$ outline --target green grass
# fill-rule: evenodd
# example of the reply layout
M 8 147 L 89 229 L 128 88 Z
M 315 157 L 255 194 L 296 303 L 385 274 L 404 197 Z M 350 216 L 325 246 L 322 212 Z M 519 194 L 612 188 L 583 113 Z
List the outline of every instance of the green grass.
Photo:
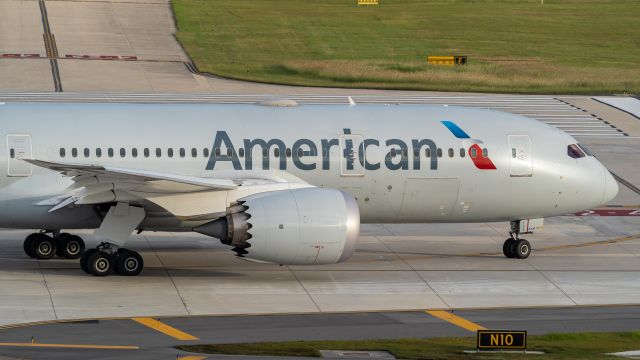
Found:
M 301 85 L 431 90 L 534 93 L 640 93 L 640 0 L 546 0 L 543 6 L 539 0 L 381 0 L 378 6 L 357 6 L 355 0 L 172 0 L 179 30 L 176 36 L 201 71 L 231 78 L 264 82 Z M 469 65 L 455 68 L 428 66 L 424 60 L 427 55 L 469 55 Z
M 606 359 L 615 360 L 615 357 L 604 355 L 607 353 L 640 349 L 640 332 L 624 332 L 620 333 L 597 333 L 553 334 L 529 337 L 529 349 L 546 351 L 544 355 L 537 355 L 517 353 L 504 353 L 464 354 L 463 350 L 472 350 L 475 346 L 475 338 L 402 339 L 398 340 L 333 341 L 308 341 L 243 344 L 196 345 L 189 345 L 177 346 L 181 350 L 200 353 L 220 354 L 290 356 L 304 356 L 319 357 L 319 350 L 385 350 L 402 359 L 539 359 L 543 360 L 568 359 Z

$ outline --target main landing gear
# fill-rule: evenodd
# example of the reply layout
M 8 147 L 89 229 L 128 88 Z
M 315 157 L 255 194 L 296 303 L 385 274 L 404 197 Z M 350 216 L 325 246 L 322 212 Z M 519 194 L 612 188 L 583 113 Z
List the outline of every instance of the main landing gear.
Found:
M 513 258 L 524 259 L 528 258 L 531 252 L 531 247 L 530 243 L 526 240 L 519 237 L 520 233 L 520 221 L 512 221 L 509 233 L 510 238 L 505 241 L 503 245 L 503 254 L 508 258 Z
M 95 276 L 107 276 L 114 272 L 126 276 L 136 276 L 141 272 L 144 266 L 143 260 L 139 253 L 123 248 L 117 248 L 113 245 L 108 243 L 102 243 L 96 248 L 85 251 L 80 260 L 81 267 L 87 274 L 91 274 Z
M 85 248 L 85 242 L 78 236 L 65 233 L 54 232 L 51 237 L 44 232 L 29 234 L 23 244 L 23 248 L 26 254 L 30 257 L 43 260 L 52 258 L 57 255 L 57 256 L 68 259 L 75 259 L 80 258 Z

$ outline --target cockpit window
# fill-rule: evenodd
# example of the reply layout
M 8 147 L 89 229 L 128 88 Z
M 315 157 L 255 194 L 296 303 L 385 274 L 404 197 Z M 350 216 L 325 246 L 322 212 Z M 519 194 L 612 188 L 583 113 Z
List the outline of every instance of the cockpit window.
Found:
M 578 143 L 577 145 L 585 154 L 589 156 L 593 156 L 593 154 L 585 145 Z
M 572 145 L 568 145 L 567 152 L 570 157 L 575 159 L 585 157 L 585 154 L 577 144 L 570 144 Z

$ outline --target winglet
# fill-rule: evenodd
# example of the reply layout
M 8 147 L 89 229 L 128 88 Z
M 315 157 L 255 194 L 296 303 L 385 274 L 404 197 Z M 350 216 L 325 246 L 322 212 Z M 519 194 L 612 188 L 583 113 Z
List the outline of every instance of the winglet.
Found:
M 356 105 L 355 101 L 353 100 L 351 96 L 348 96 L 349 106 L 352 107 Z

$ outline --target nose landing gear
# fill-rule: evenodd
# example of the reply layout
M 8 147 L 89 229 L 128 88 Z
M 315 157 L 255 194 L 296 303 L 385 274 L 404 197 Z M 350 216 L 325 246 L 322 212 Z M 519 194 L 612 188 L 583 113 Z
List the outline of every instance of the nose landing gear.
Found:
M 503 244 L 503 254 L 508 258 L 513 258 L 524 259 L 528 258 L 531 252 L 531 247 L 530 243 L 526 240 L 519 237 L 520 233 L 520 221 L 512 221 L 509 233 L 510 238 L 506 240 Z

